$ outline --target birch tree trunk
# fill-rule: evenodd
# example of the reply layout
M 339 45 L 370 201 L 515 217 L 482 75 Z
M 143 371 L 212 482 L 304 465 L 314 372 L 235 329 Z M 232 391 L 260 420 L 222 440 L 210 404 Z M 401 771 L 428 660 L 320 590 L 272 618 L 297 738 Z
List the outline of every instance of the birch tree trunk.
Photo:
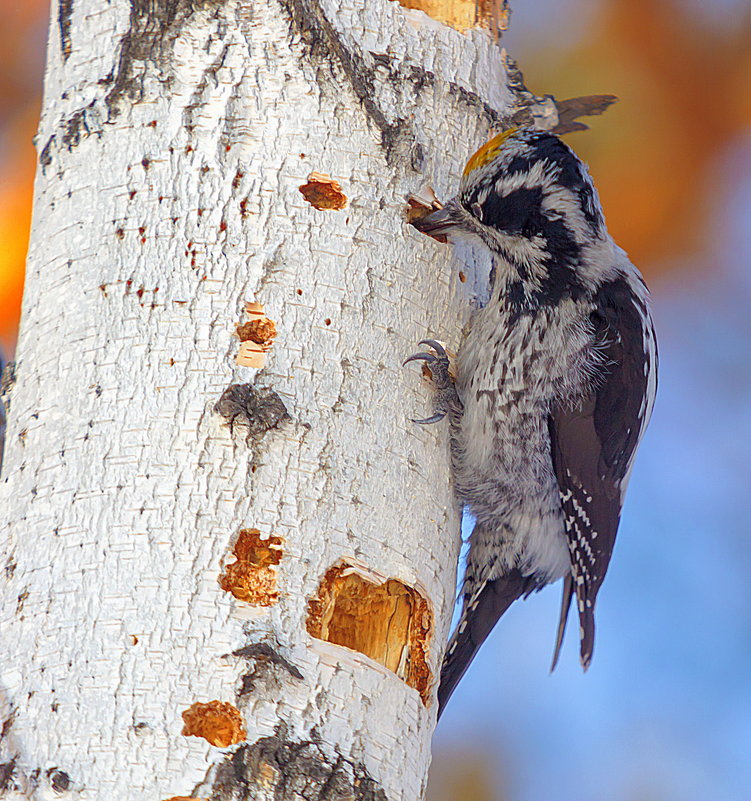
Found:
M 465 159 L 510 108 L 511 96 L 500 50 L 486 31 L 460 32 L 389 0 L 61 0 L 53 4 L 24 310 L 13 385 L 6 387 L 8 423 L 0 497 L 1 558 L 0 795 L 6 798 L 148 799 L 418 799 L 425 786 L 437 676 L 454 600 L 460 521 L 450 491 L 445 428 L 413 426 L 409 418 L 429 414 L 430 388 L 401 363 L 427 335 L 457 346 L 469 313 L 474 276 L 404 222 L 405 197 L 428 183 L 443 197 L 455 188 Z

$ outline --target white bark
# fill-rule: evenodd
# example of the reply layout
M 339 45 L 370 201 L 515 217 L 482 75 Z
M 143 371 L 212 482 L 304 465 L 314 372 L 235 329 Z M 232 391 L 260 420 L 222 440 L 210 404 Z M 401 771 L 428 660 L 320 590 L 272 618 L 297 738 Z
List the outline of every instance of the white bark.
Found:
M 429 413 L 430 391 L 402 361 L 427 334 L 457 346 L 470 306 L 448 252 L 404 224 L 404 197 L 429 182 L 442 197 L 455 188 L 465 157 L 489 135 L 492 113 L 507 110 L 509 100 L 498 48 L 483 31 L 461 34 L 386 0 L 237 0 L 192 2 L 67 0 L 52 15 L 27 282 L 0 491 L 1 576 L 0 783 L 7 798 L 143 799 L 273 797 L 285 775 L 280 746 L 312 742 L 302 756 L 329 768 L 360 797 L 417 800 L 424 789 L 436 705 L 372 658 L 307 634 L 308 605 L 328 569 L 343 560 L 419 591 L 434 615 L 427 661 L 435 681 L 453 605 L 459 518 L 450 493 L 445 428 L 413 426 L 408 417 Z M 237 599 L 218 585 L 241 529 L 282 538 L 276 601 L 261 607 Z M 263 434 L 236 427 L 234 438 L 213 407 L 228 384 L 245 382 L 277 392 L 291 419 Z M 249 747 L 216 748 L 200 737 L 182 735 L 182 711 L 214 699 L 239 707 Z M 263 371 L 234 366 L 245 302 L 261 302 L 278 331 Z M 313 170 L 338 180 L 350 204 L 342 211 L 314 209 L 298 191 Z M 230 652 L 262 641 L 273 649 L 268 660 L 232 656 Z M 232 785 L 232 770 L 243 760 L 255 790 Z

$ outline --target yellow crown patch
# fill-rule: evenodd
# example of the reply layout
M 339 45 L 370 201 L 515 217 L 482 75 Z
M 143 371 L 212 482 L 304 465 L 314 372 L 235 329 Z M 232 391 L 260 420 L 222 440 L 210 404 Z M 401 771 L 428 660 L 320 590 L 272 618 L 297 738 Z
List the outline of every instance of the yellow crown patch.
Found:
M 498 134 L 492 138 L 481 147 L 469 158 L 463 171 L 463 176 L 465 177 L 475 170 L 482 167 L 490 162 L 498 155 L 507 139 L 517 132 L 519 129 L 515 127 Z

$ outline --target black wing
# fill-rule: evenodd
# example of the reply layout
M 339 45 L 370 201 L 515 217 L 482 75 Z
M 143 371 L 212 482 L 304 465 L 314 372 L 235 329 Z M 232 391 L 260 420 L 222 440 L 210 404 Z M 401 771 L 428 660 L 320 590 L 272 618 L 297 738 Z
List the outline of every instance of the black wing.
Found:
M 557 660 L 571 596 L 575 593 L 579 615 L 582 665 L 586 669 L 590 663 L 594 640 L 594 610 L 596 597 L 606 573 L 614 545 L 624 494 L 635 452 L 650 415 L 656 388 L 657 355 L 652 325 L 644 299 L 634 292 L 624 277 L 603 286 L 595 297 L 596 308 L 590 317 L 595 329 L 597 347 L 603 357 L 601 376 L 592 393 L 576 408 L 553 408 L 548 419 L 554 468 L 559 486 L 573 573 L 564 581 L 564 595 L 553 667 Z

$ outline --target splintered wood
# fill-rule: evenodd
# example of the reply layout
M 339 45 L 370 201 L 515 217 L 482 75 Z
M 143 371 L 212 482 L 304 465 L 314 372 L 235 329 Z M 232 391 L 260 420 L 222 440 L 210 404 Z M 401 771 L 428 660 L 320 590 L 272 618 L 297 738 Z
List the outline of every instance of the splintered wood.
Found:
M 347 204 L 347 198 L 344 194 L 341 186 L 336 180 L 325 174 L 316 172 L 312 172 L 308 177 L 307 183 L 299 187 L 299 190 L 307 202 L 319 210 L 343 210 Z
M 406 217 L 408 222 L 413 225 L 417 222 L 430 214 L 443 208 L 443 204 L 439 200 L 430 186 L 425 186 L 417 193 L 410 194 L 407 199 Z M 445 244 L 448 240 L 445 234 L 426 234 L 437 241 Z
M 274 322 L 265 316 L 263 304 L 253 302 L 247 302 L 244 310 L 249 320 L 236 326 L 236 332 L 241 342 L 240 348 L 235 362 L 240 366 L 256 368 L 261 368 L 265 365 L 266 354 L 272 346 L 273 340 L 276 335 L 276 326 Z
M 510 13 L 507 0 L 396 0 L 405 8 L 423 11 L 432 18 L 462 32 L 477 26 L 489 29 L 496 38 L 508 28 Z
M 222 589 L 230 593 L 237 599 L 256 606 L 270 606 L 278 601 L 276 566 L 280 563 L 282 555 L 282 538 L 271 534 L 268 538 L 262 538 L 259 529 L 251 528 L 241 530 L 233 549 L 236 561 L 227 565 L 223 574 L 218 580 Z
M 437 197 L 432 187 L 426 185 L 421 188 L 419 192 L 410 194 L 407 199 L 407 222 L 412 223 L 430 214 L 435 211 L 442 209 L 443 205 Z
M 212 745 L 222 748 L 244 741 L 247 736 L 240 713 L 234 706 L 228 703 L 215 700 L 206 703 L 196 702 L 183 712 L 182 716 L 184 724 L 182 732 L 183 736 L 192 736 L 201 737 Z
M 306 627 L 311 636 L 363 653 L 386 667 L 419 692 L 423 703 L 427 705 L 432 678 L 427 662 L 428 649 L 433 627 L 432 614 L 425 599 L 414 589 L 395 579 L 388 579 L 381 582 L 350 566 L 340 564 L 329 569 L 319 587 L 316 597 L 309 601 Z

